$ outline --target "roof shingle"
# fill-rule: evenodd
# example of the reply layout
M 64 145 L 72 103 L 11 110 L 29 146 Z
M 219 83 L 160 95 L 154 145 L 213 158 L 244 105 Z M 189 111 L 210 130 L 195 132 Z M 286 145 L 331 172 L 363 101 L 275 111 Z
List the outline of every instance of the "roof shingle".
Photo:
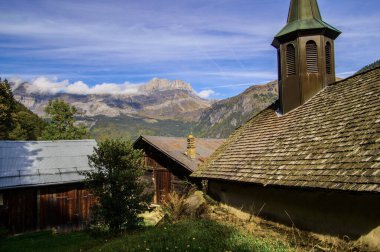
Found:
M 189 171 L 191 172 L 196 170 L 199 164 L 203 163 L 207 159 L 226 139 L 218 139 L 196 138 L 195 141 L 196 151 L 196 155 L 195 159 L 191 159 L 185 154 L 187 147 L 187 138 L 182 137 L 173 137 L 153 136 L 143 135 L 134 143 L 135 147 L 141 141 L 146 142 L 172 159 L 179 163 Z
M 210 178 L 270 185 L 331 189 L 355 191 L 367 191 L 380 192 L 380 68 L 373 70 L 330 85 L 316 95 L 303 105 L 281 117 L 275 112 L 278 106 L 274 104 L 255 116 L 232 134 L 229 138 L 192 176 L 203 178 Z

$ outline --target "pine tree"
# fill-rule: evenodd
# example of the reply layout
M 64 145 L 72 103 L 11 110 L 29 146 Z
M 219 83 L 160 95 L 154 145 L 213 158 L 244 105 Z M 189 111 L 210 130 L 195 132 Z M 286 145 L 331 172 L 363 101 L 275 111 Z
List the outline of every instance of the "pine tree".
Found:
M 16 104 L 13 95 L 12 91 L 8 82 L 6 79 L 2 82 L 0 78 L 0 140 L 5 140 L 9 139 L 9 134 L 12 130 L 14 126 L 14 124 L 12 118 L 12 113 L 14 112 Z
M 71 106 L 62 100 L 51 100 L 48 104 L 45 109 L 46 114 L 50 117 L 50 122 L 45 128 L 42 134 L 42 140 L 69 140 L 82 139 L 88 136 L 88 130 L 84 124 L 80 124 L 77 126 L 74 124 L 76 123 L 75 116 L 77 113 L 77 109 L 73 106 Z
M 21 108 L 16 112 L 12 114 L 12 118 L 14 125 L 13 130 L 9 134 L 9 139 L 14 140 L 23 140 L 27 141 L 32 140 L 37 140 L 41 135 L 43 129 L 46 123 L 40 118 L 36 115 L 31 112 L 21 105 L 17 103 L 16 107 L 20 106 Z
M 151 195 L 144 191 L 145 186 L 141 178 L 144 172 L 143 158 L 142 151 L 134 149 L 130 141 L 125 141 L 119 139 L 115 140 L 107 140 L 100 142 L 89 159 L 90 166 L 94 168 L 94 171 L 82 173 L 86 176 L 86 183 L 99 200 L 99 204 L 94 209 L 94 217 L 107 225 L 111 232 L 118 232 L 125 228 L 132 228 L 137 226 L 143 220 L 138 215 L 147 210 Z

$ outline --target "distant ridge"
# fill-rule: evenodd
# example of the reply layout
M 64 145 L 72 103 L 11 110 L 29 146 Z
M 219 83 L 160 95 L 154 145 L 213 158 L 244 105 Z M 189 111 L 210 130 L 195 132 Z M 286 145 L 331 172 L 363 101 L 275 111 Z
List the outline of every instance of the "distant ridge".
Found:
M 278 84 L 276 80 L 263 85 L 254 85 L 245 90 L 244 92 L 236 96 L 226 99 L 218 101 L 209 108 L 204 110 L 200 117 L 200 119 L 195 128 L 197 132 L 199 132 L 201 136 L 217 138 L 226 138 L 238 127 L 244 123 L 254 115 L 264 109 L 278 99 Z
M 374 68 L 380 67 L 380 60 L 378 60 L 373 63 L 366 66 L 359 70 L 356 74 L 364 73 L 365 72 L 369 70 L 376 69 Z

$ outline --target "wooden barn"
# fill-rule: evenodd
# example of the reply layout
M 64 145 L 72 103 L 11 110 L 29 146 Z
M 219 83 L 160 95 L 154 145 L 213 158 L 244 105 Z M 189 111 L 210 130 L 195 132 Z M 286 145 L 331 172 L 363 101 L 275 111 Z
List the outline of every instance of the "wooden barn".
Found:
M 146 171 L 145 178 L 150 183 L 154 193 L 154 203 L 161 203 L 167 196 L 170 192 L 174 191 L 181 194 L 187 190 L 189 184 L 186 182 L 195 182 L 189 175 L 196 170 L 198 166 L 206 160 L 214 151 L 218 147 L 223 143 L 224 139 L 214 139 L 194 138 L 191 134 L 186 138 L 153 136 L 141 135 L 135 143 L 133 147 L 144 150 L 145 156 Z
M 279 100 L 253 117 L 246 123 L 235 131 L 214 153 L 211 157 L 194 172 L 193 176 L 204 180 L 210 194 L 217 199 L 231 205 L 273 220 L 315 232 L 354 238 L 376 231 L 380 226 L 380 68 L 358 74 L 335 83 L 334 46 L 334 39 L 341 33 L 323 21 L 316 0 L 291 0 L 287 25 L 276 36 L 273 43 L 277 50 L 279 66 Z
M 83 176 L 78 172 L 91 170 L 88 164 L 87 155 L 91 155 L 96 144 L 95 140 L 77 140 L 73 141 L 0 141 L 0 223 L 13 233 L 18 233 L 26 231 L 54 228 L 61 230 L 79 229 L 88 222 L 90 208 L 95 202 L 95 198 L 83 185 Z

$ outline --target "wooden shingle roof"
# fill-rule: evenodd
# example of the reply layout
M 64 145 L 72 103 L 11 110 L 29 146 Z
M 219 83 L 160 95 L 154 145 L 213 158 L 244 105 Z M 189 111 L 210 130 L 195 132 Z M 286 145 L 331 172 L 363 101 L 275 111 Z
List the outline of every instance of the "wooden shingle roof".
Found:
M 273 104 L 254 117 L 241 127 L 236 130 L 192 176 L 202 178 L 227 180 L 268 185 L 359 191 L 380 192 L 380 67 L 366 73 L 360 74 L 328 86 L 303 105 L 292 111 L 282 116 L 276 113 L 277 105 Z
M 192 172 L 196 170 L 198 166 L 206 160 L 226 139 L 197 138 L 195 140 L 196 154 L 194 159 L 189 158 L 185 153 L 187 146 L 187 137 L 172 137 L 156 136 L 142 135 L 135 141 L 134 146 L 137 148 L 142 148 L 144 142 L 158 151 L 164 154 L 177 163 L 181 165 L 185 168 L 190 172 Z

